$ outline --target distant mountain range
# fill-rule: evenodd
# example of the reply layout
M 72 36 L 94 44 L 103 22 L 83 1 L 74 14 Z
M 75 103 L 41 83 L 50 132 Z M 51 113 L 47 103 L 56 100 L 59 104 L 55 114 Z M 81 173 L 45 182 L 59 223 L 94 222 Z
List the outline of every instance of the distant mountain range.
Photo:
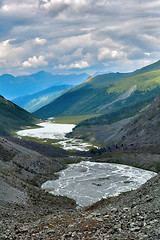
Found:
M 155 63 L 147 66 L 143 68 L 130 73 L 112 73 L 90 77 L 83 83 L 73 88 L 69 91 L 65 93 L 49 104 L 43 107 L 34 113 L 37 117 L 45 118 L 55 116 L 75 115 L 92 114 L 98 113 L 99 114 L 109 114 L 113 112 L 120 111 L 125 108 L 125 109 L 129 109 L 131 117 L 133 115 L 132 110 L 133 109 L 134 114 L 146 106 L 153 101 L 153 100 L 160 92 L 160 61 Z M 125 112 L 128 114 L 128 111 Z
M 64 93 L 72 87 L 74 86 L 68 85 L 60 85 L 58 86 L 54 86 L 52 87 L 31 95 L 28 95 L 21 97 L 13 99 L 12 102 L 13 102 L 24 109 L 30 112 L 33 112 L 37 110 L 46 105 Z
M 13 130 L 17 130 L 21 128 L 22 127 L 30 125 L 31 126 L 35 125 L 36 119 L 35 117 L 34 117 L 29 113 L 11 102 L 0 96 L 0 136 L 6 136 L 10 135 Z
M 54 86 L 61 85 L 75 85 L 75 86 L 81 83 L 87 79 L 88 78 L 88 74 L 84 73 L 77 75 L 78 74 L 62 75 L 54 75 L 50 73 L 42 71 L 39 72 L 34 74 L 28 75 L 19 76 L 15 77 L 9 74 L 4 74 L 0 76 L 0 94 L 4 96 L 4 97 L 8 99 L 12 99 L 23 96 L 30 95 Z

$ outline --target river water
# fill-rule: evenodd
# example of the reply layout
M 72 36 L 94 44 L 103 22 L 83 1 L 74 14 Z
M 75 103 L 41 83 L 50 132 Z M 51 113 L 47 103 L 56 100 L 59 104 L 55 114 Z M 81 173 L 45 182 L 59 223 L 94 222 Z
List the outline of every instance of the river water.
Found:
M 80 206 L 87 206 L 91 204 L 96 202 L 101 199 L 110 196 L 115 196 L 123 192 L 136 189 L 152 177 L 156 175 L 156 173 L 129 166 L 119 164 L 91 162 L 87 161 L 83 161 L 76 164 L 70 164 L 67 169 L 63 170 L 58 173 L 59 179 L 51 181 L 48 181 L 42 185 L 42 189 L 47 189 L 51 193 L 57 195 L 67 196 L 76 200 L 77 204 Z
M 89 148 L 93 146 L 92 144 L 82 141 L 84 140 L 78 139 L 66 138 L 65 135 L 70 132 L 71 132 L 75 125 L 71 124 L 63 124 L 53 123 L 49 121 L 44 122 L 39 124 L 37 124 L 39 128 L 21 130 L 17 132 L 17 135 L 20 137 L 29 136 L 27 137 L 39 138 L 44 140 L 41 142 L 46 142 L 46 139 L 50 139 L 57 140 L 56 144 L 53 140 L 53 145 L 57 145 L 61 147 L 66 150 L 74 150 L 85 151 L 89 150 Z

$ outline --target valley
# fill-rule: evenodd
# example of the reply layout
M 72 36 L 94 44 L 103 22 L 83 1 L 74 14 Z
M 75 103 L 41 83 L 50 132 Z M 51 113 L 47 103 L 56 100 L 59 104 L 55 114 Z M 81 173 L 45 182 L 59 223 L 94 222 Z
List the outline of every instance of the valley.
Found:
M 94 76 L 77 86 L 67 90 L 48 104 L 37 110 L 33 115 L 1 96 L 0 101 L 0 205 L 0 221 L 1 239 L 31 239 L 35 240 L 42 239 L 103 239 L 113 240 L 118 239 L 122 240 L 135 239 L 157 240 L 160 236 L 159 228 L 160 210 L 160 174 L 160 133 L 159 128 L 160 110 L 160 61 L 130 73 L 112 73 Z
M 160 0 L 98 0 L 28 0 L 0 0 L 0 240 L 160 240 L 160 40 Z

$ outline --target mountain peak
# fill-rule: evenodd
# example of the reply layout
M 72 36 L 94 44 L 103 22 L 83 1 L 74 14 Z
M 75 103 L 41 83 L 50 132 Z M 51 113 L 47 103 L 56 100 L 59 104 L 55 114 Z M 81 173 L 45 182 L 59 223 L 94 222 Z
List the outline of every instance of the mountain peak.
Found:
M 9 74 L 2 74 L 0 77 L 2 79 L 10 79 L 8 80 L 12 79 L 16 79 L 15 78 L 13 75 Z

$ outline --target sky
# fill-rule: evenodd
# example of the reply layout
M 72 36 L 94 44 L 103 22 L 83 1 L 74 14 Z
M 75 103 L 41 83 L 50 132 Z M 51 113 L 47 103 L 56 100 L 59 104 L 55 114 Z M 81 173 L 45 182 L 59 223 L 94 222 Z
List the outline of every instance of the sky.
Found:
M 42 70 L 57 74 L 81 73 L 85 72 L 93 76 L 97 72 L 125 72 L 132 71 L 159 60 L 160 56 L 160 0 L 78 0 L 0 0 L 0 74 L 9 73 L 15 76 L 23 74 L 29 74 Z

